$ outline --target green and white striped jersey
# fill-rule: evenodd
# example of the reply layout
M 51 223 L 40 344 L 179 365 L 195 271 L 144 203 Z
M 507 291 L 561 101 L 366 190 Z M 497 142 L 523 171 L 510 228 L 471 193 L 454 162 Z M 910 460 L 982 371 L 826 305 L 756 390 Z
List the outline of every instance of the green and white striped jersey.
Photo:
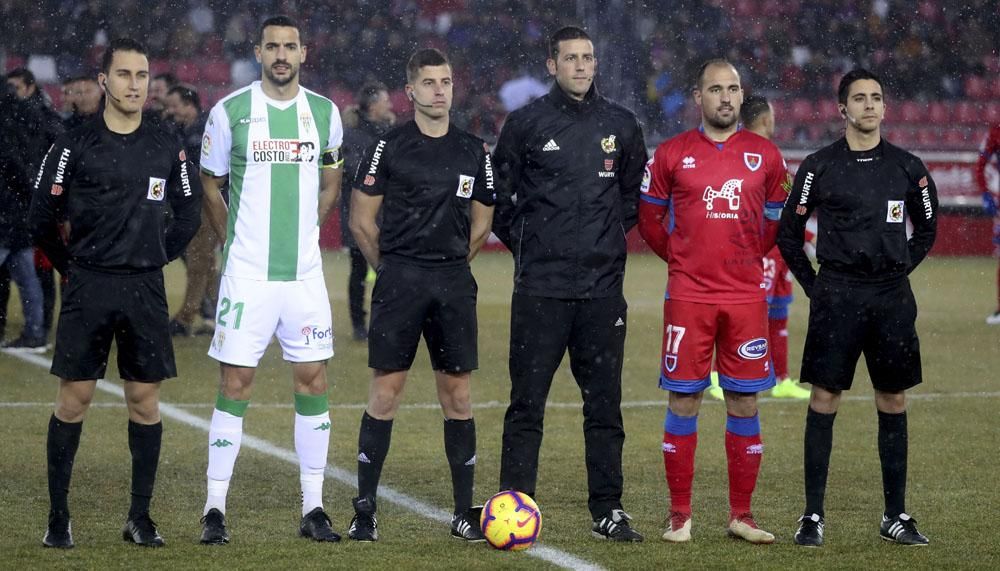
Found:
M 223 251 L 223 275 L 241 278 L 271 281 L 292 281 L 322 276 L 319 242 L 318 200 L 321 168 L 340 168 L 342 161 L 340 154 L 343 132 L 339 110 L 332 101 L 300 86 L 297 96 L 289 101 L 274 100 L 266 95 L 258 81 L 225 97 L 214 106 L 208 119 L 202 145 L 201 169 L 214 176 L 229 176 L 229 208 L 226 240 Z

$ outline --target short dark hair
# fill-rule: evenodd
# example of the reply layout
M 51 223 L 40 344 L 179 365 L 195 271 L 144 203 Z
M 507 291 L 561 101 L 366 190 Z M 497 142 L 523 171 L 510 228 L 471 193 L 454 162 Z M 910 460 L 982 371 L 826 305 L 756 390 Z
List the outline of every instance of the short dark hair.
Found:
M 168 95 L 173 94 L 177 94 L 182 101 L 192 105 L 200 112 L 201 110 L 200 97 L 197 90 L 192 86 L 185 84 L 177 84 L 170 88 L 167 93 Z
M 119 51 L 129 51 L 138 53 L 144 56 L 148 54 L 143 44 L 131 38 L 123 37 L 112 40 L 104 52 L 101 62 L 101 71 L 106 74 L 110 71 L 110 67 L 115 53 Z
M 839 84 L 837 94 L 839 103 L 846 105 L 850 87 L 855 81 L 862 80 L 872 80 L 879 84 L 880 89 L 884 89 L 881 78 L 867 69 L 858 67 L 851 70 L 843 76 Z
M 372 104 L 379 99 L 378 97 L 381 92 L 388 92 L 387 86 L 381 82 L 375 81 L 369 81 L 362 86 L 357 93 L 356 98 L 359 109 L 363 112 L 368 112 Z
M 412 54 L 408 61 L 406 68 L 406 77 L 408 83 L 412 83 L 418 74 L 421 68 L 431 66 L 451 65 L 446 55 L 436 48 L 425 48 L 418 50 Z
M 550 38 L 549 43 L 549 58 L 556 59 L 559 52 L 559 42 L 579 39 L 591 41 L 590 36 L 581 28 L 574 26 L 566 26 L 556 31 Z
M 723 57 L 719 57 L 713 58 L 704 61 L 698 69 L 696 74 L 694 77 L 693 88 L 699 90 L 701 89 L 701 85 L 706 71 L 709 67 L 720 66 L 729 66 L 735 69 L 735 66 L 727 59 Z
M 29 69 L 21 67 L 23 68 L 17 68 L 6 74 L 6 79 L 19 79 L 27 86 L 35 85 L 36 81 L 35 75 Z
M 301 40 L 301 32 L 297 21 L 290 17 L 285 15 L 277 15 L 265 19 L 260 25 L 258 33 L 258 45 L 262 44 L 263 40 L 263 35 L 266 28 L 271 26 L 278 27 L 288 27 L 295 28 L 300 34 L 300 42 Z
M 741 122 L 745 125 L 751 125 L 763 114 L 770 111 L 769 103 L 766 97 L 754 94 L 745 97 L 740 109 L 740 116 Z
M 179 84 L 179 80 L 175 74 L 169 71 L 157 74 L 153 76 L 153 80 L 161 80 L 165 82 L 168 88 L 173 87 Z

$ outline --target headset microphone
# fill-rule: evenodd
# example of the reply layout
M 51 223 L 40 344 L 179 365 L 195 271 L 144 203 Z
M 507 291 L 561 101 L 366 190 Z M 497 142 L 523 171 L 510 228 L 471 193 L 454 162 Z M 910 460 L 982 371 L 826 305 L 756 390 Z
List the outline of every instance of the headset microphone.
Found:
M 107 95 L 118 103 L 121 104 L 121 100 L 115 96 L 111 93 L 109 88 L 108 87 L 106 79 L 105 79 L 103 83 L 104 90 Z
M 424 104 L 418 100 L 412 92 L 407 92 L 408 98 L 416 105 L 426 108 L 432 108 L 434 105 L 428 105 Z
M 841 112 L 842 116 L 846 119 L 852 124 L 856 126 L 859 124 L 858 120 L 856 119 L 845 110 L 847 109 L 842 109 Z

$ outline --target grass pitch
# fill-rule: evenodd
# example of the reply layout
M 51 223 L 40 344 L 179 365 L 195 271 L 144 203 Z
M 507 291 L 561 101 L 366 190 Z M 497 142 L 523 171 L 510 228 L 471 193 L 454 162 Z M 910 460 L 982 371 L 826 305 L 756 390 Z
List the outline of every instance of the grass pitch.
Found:
M 208 338 L 178 339 L 175 344 L 180 377 L 163 384 L 162 400 L 175 406 L 175 416 L 166 417 L 162 458 L 152 512 L 168 544 L 164 550 L 145 550 L 123 543 L 119 531 L 128 507 L 129 473 L 125 410 L 120 397 L 100 391 L 85 423 L 70 498 L 76 549 L 66 552 L 41 549 L 47 506 L 44 440 L 56 383 L 41 365 L 0 353 L 0 531 L 0 561 L 5 568 L 326 568 L 543 568 L 590 565 L 607 569 L 702 568 L 997 568 L 1000 539 L 990 528 L 1000 494 L 996 490 L 1000 353 L 1000 329 L 982 323 L 994 300 L 994 259 L 930 258 L 911 278 L 919 305 L 925 383 L 911 392 L 908 508 L 932 543 L 927 549 L 908 549 L 882 543 L 877 536 L 882 503 L 874 407 L 864 362 L 838 416 L 827 501 L 826 546 L 818 550 L 799 548 L 790 541 L 803 505 L 801 455 L 805 403 L 765 399 L 760 406 L 766 452 L 753 507 L 759 523 L 778 536 L 775 546 L 752 546 L 729 539 L 725 533 L 727 503 L 723 405 L 706 400 L 701 415 L 694 502 L 693 541 L 685 546 L 659 542 L 668 503 L 660 450 L 666 395 L 657 388 L 665 265 L 653 256 L 630 257 L 625 292 L 630 305 L 623 385 L 625 427 L 625 507 L 648 540 L 640 545 L 613 545 L 590 538 L 579 392 L 565 362 L 552 385 L 541 457 L 537 499 L 543 515 L 542 550 L 508 554 L 454 541 L 440 519 L 451 507 L 451 489 L 432 374 L 423 348 L 414 366 L 381 483 L 429 506 L 417 511 L 380 497 L 380 542 L 373 544 L 316 544 L 297 538 L 299 511 L 297 465 L 287 460 L 293 448 L 291 374 L 273 346 L 262 363 L 245 425 L 246 434 L 259 439 L 255 450 L 245 440 L 230 492 L 228 512 L 233 542 L 225 547 L 198 546 L 206 464 L 206 426 L 217 389 L 217 364 L 205 355 Z M 477 500 L 483 501 L 497 488 L 502 420 L 508 397 L 507 354 L 512 263 L 508 254 L 483 254 L 472 266 L 479 284 L 480 370 L 473 377 L 478 437 Z M 346 305 L 346 256 L 330 252 L 325 260 L 338 340 L 335 358 L 330 362 L 332 434 L 330 462 L 350 484 L 327 478 L 326 507 L 337 529 L 344 532 L 351 515 L 357 432 L 369 385 L 365 345 L 350 341 Z M 808 306 L 799 290 L 790 321 L 791 371 L 798 371 Z M 176 263 L 166 269 L 171 303 L 178 304 L 183 291 L 183 268 Z M 20 329 L 15 303 L 8 336 Z M 119 384 L 114 366 L 107 373 L 112 384 Z

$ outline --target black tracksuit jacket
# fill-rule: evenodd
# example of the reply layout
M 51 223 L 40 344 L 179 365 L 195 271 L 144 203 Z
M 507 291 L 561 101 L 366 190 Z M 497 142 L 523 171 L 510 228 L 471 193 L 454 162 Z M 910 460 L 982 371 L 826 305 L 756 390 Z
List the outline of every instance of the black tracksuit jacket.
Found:
M 603 298 L 621 294 L 626 256 L 625 233 L 636 224 L 639 193 L 647 157 L 641 126 L 632 112 L 602 97 L 593 86 L 582 101 L 572 100 L 555 83 L 550 93 L 508 115 L 493 155 L 498 181 L 493 231 L 512 252 L 515 260 L 515 293 L 563 299 Z

